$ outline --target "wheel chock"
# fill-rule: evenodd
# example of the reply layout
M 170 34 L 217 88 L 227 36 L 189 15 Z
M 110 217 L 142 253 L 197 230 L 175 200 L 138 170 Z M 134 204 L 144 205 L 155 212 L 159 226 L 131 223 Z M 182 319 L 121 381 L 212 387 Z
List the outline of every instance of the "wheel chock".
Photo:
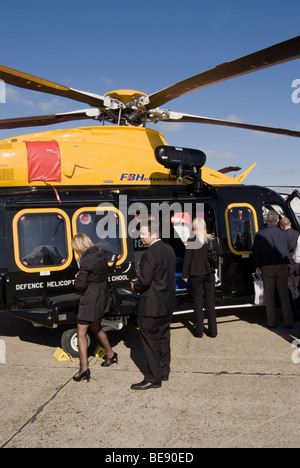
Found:
M 53 356 L 57 361 L 62 362 L 71 361 L 73 360 L 71 355 L 67 353 L 62 349 L 61 348 L 57 348 L 53 355 Z
M 106 354 L 104 349 L 99 345 L 98 344 L 94 352 L 93 353 L 95 357 L 102 359 Z
M 67 362 L 74 361 L 73 357 L 69 354 L 65 352 L 62 348 L 57 348 L 53 355 L 53 356 L 57 361 L 62 362 Z M 104 349 L 99 345 L 98 345 L 93 353 L 96 358 L 99 359 L 103 359 L 106 354 Z

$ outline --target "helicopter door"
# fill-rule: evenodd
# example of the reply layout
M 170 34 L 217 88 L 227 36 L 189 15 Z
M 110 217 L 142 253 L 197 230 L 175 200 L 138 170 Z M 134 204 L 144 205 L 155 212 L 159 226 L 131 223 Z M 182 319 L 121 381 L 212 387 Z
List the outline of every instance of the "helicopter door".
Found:
M 186 283 L 182 281 L 182 271 L 186 248 L 187 243 L 194 235 L 192 226 L 194 218 L 200 217 L 205 219 L 208 233 L 216 235 L 216 218 L 214 208 L 208 203 L 203 203 L 198 203 L 194 208 L 193 213 L 188 210 L 179 212 L 175 211 L 171 214 L 170 225 L 171 227 L 169 239 L 163 239 L 166 241 L 172 246 L 176 255 L 176 284 L 177 292 L 186 291 L 187 287 Z M 216 282 L 220 282 L 221 271 L 217 271 L 219 276 L 216 275 Z
M 223 272 L 222 287 L 225 294 L 231 295 L 239 297 L 246 296 L 251 296 L 253 293 L 253 281 L 252 274 L 255 270 L 253 259 L 253 246 L 256 233 L 259 230 L 258 217 L 255 207 L 248 203 L 232 203 L 226 208 L 225 215 L 226 230 L 227 234 L 226 238 L 228 243 L 228 250 L 224 256 Z
M 298 190 L 294 190 L 291 195 L 287 196 L 286 204 L 290 211 L 294 214 L 294 218 L 296 223 L 296 227 L 299 231 L 300 229 L 300 194 Z

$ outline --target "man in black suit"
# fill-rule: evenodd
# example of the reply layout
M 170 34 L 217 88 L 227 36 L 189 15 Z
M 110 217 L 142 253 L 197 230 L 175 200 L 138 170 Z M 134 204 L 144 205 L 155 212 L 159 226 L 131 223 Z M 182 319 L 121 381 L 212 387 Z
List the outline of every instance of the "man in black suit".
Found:
M 149 247 L 141 259 L 139 279 L 132 282 L 132 288 L 136 293 L 140 293 L 140 300 L 138 314 L 138 323 L 141 339 L 148 363 L 147 371 L 144 380 L 137 384 L 132 384 L 131 389 L 136 390 L 146 390 L 152 388 L 160 388 L 162 381 L 168 380 L 170 369 L 171 352 L 170 351 L 170 326 L 172 315 L 175 310 L 176 304 L 175 279 L 176 269 L 176 258 L 172 247 L 162 242 L 159 236 L 159 224 L 154 220 L 149 220 L 145 225 L 141 226 L 141 239 L 144 245 Z
M 289 299 L 288 280 L 289 258 L 289 253 L 291 249 L 291 243 L 287 232 L 282 230 L 278 225 L 279 221 L 279 215 L 275 210 L 269 210 L 266 220 L 267 226 L 258 232 L 255 237 L 253 249 L 255 263 L 257 268 L 256 272 L 258 276 L 262 276 L 265 291 L 268 326 L 273 329 L 276 325 L 276 315 L 277 309 L 275 295 L 277 290 L 280 300 L 285 324 L 289 329 L 293 324 L 293 315 Z

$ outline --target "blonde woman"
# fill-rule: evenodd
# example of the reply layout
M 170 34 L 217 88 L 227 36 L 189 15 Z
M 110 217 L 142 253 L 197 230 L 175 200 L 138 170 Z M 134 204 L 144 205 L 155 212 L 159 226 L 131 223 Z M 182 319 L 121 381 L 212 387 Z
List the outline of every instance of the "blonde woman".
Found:
M 101 323 L 103 317 L 105 313 L 109 308 L 109 291 L 107 283 L 108 273 L 108 266 L 106 257 L 102 250 L 95 246 L 87 235 L 80 233 L 73 237 L 72 242 L 72 247 L 80 258 L 80 269 L 76 276 L 75 286 L 82 294 L 80 301 L 77 321 L 78 341 L 80 364 L 80 371 L 72 378 L 77 382 L 84 380 L 90 381 L 90 371 L 88 367 L 88 356 L 87 333 L 89 328 L 99 341 L 105 350 L 106 354 L 106 359 L 101 365 L 106 367 L 118 362 L 118 357 L 111 347 L 106 333 L 102 330 Z
M 215 307 L 215 267 L 212 252 L 213 250 L 217 256 L 221 256 L 222 252 L 218 243 L 214 236 L 207 233 L 207 229 L 206 224 L 203 218 L 200 217 L 193 220 L 193 230 L 195 233 L 195 240 L 187 246 L 183 269 L 182 279 L 187 283 L 190 276 L 194 299 L 195 323 L 194 337 L 202 338 L 204 329 L 203 323 L 204 319 L 204 295 L 206 300 L 208 324 L 208 336 L 213 337 L 217 337 L 217 327 Z

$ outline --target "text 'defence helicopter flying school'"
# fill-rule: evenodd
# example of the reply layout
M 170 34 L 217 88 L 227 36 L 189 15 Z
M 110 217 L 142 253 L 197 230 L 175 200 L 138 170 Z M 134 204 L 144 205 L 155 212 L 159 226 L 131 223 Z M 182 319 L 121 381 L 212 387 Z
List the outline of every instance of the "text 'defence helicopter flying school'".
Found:
M 0 289 L 0 309 L 38 325 L 49 327 L 76 323 L 79 297 L 74 288 L 74 278 L 77 271 L 77 261 L 71 248 L 71 237 L 78 232 L 86 233 L 106 254 L 110 267 L 110 283 L 117 293 L 104 323 L 119 328 L 136 309 L 139 298 L 131 292 L 130 281 L 137 275 L 137 268 L 144 248 L 139 239 L 139 221 L 144 216 L 157 216 L 163 222 L 162 239 L 173 246 L 177 259 L 177 313 L 192 312 L 193 307 L 188 285 L 181 280 L 181 274 L 186 242 L 191 233 L 192 220 L 199 215 L 204 216 L 209 232 L 217 237 L 223 251 L 217 270 L 220 285 L 216 289 L 217 306 L 253 304 L 254 296 L 252 274 L 255 270 L 252 252 L 255 233 L 264 226 L 264 216 L 273 208 L 282 216 L 290 218 L 295 229 L 300 229 L 297 218 L 291 206 L 300 196 L 296 191 L 285 200 L 277 193 L 269 188 L 245 185 L 243 181 L 255 164 L 239 176 L 231 177 L 227 174 L 240 168 L 229 167 L 218 171 L 206 167 L 206 155 L 199 150 L 169 146 L 161 133 L 146 127 L 149 122 L 183 122 L 226 126 L 285 135 L 289 137 L 300 137 L 300 132 L 281 128 L 275 128 L 215 119 L 175 112 L 162 108 L 166 103 L 187 93 L 236 77 L 300 58 L 300 36 L 298 36 L 186 79 L 151 95 L 131 90 L 119 90 L 100 95 L 80 91 L 0 65 L 0 80 L 10 85 L 79 101 L 90 108 L 73 112 L 31 117 L 12 118 L 0 120 L 0 129 L 44 126 L 79 120 L 96 120 L 98 125 L 65 130 L 49 131 L 5 139 L 0 141 Z M 63 348 L 76 356 L 76 349 L 72 346 L 75 329 L 63 337 Z

